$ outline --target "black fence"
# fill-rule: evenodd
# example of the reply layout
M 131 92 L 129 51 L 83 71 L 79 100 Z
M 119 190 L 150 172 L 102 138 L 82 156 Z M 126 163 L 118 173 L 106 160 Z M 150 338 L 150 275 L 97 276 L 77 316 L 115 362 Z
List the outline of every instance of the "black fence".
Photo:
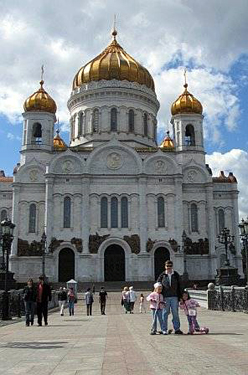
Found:
M 18 289 L 20 290 L 12 290 L 7 293 L 9 293 L 9 297 L 10 305 L 9 303 L 10 315 L 12 317 L 18 317 L 20 318 L 25 315 L 25 310 L 23 298 L 23 289 Z M 58 297 L 57 292 L 53 290 L 52 293 L 52 298 L 50 302 L 49 303 L 48 308 L 50 309 L 54 308 L 58 306 Z M 3 304 L 4 292 L 0 290 L 0 319 L 2 319 Z
M 228 287 L 223 287 L 221 286 L 215 289 L 211 289 L 207 291 L 208 309 L 213 310 L 231 311 L 235 311 L 248 312 L 248 287 L 238 287 L 234 286 Z

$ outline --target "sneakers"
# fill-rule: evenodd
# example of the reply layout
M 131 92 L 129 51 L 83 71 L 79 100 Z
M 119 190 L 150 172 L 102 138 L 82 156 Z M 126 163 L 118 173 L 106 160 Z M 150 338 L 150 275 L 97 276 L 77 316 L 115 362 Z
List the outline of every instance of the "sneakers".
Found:
M 150 335 L 156 335 L 156 331 L 151 331 Z
M 168 332 L 168 334 L 172 334 L 173 330 L 171 329 L 169 329 Z
M 175 334 L 177 334 L 180 335 L 178 334 L 182 335 L 184 333 L 179 329 L 175 331 Z
M 167 331 L 162 331 L 163 336 L 164 335 L 167 335 L 168 334 Z

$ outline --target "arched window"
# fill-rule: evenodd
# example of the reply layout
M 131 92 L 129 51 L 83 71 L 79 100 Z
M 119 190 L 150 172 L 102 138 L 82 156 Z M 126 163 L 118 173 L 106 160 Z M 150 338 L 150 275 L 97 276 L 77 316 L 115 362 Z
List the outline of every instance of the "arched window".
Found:
M 65 197 L 64 200 L 64 228 L 70 228 L 71 226 L 71 198 L 69 197 Z
M 117 131 L 117 110 L 116 108 L 112 108 L 111 111 L 111 131 Z
M 79 137 L 83 135 L 83 126 L 84 116 L 83 112 L 80 112 L 78 120 L 78 135 Z
M 191 146 L 195 146 L 195 134 L 193 125 L 189 124 L 186 126 L 185 133 L 185 145 Z
M 146 113 L 145 113 L 143 118 L 144 132 L 144 136 L 147 136 L 148 134 L 148 117 Z
M 33 124 L 32 133 L 32 143 L 37 144 L 42 144 L 42 127 L 40 123 L 35 123 Z
M 165 214 L 164 203 L 164 199 L 163 197 L 159 197 L 157 202 L 158 218 L 158 227 L 165 227 Z
M 93 111 L 92 120 L 92 131 L 94 132 L 98 132 L 99 130 L 99 111 L 100 110 L 96 109 Z
M 29 207 L 29 233 L 35 233 L 36 225 L 36 206 L 35 204 L 31 204 Z
M 121 227 L 123 228 L 127 228 L 128 226 L 128 199 L 125 197 L 124 196 L 121 200 Z
M 198 210 L 197 205 L 193 203 L 192 205 L 191 203 L 191 232 L 198 232 Z
M 106 197 L 103 197 L 101 200 L 101 228 L 107 228 L 108 226 L 108 202 Z
M 5 209 L 1 211 L 1 223 L 2 221 L 7 219 L 7 209 L 6 211 Z
M 129 132 L 134 132 L 134 112 L 131 108 L 131 110 L 129 110 Z
M 225 219 L 224 210 L 222 209 L 221 208 L 218 212 L 218 220 L 219 230 L 219 234 L 225 227 Z
M 111 228 L 117 228 L 118 226 L 118 201 L 116 197 L 112 197 L 114 198 L 111 198 Z

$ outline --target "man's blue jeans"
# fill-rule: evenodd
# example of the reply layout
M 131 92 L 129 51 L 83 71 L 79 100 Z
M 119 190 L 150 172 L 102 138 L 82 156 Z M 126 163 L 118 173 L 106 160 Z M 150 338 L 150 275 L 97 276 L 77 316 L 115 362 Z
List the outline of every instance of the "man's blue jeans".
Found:
M 165 297 L 164 302 L 165 300 L 166 305 L 164 309 L 163 310 L 163 320 L 164 330 L 167 331 L 168 327 L 168 316 L 171 310 L 172 316 L 172 321 L 175 332 L 176 331 L 180 329 L 180 323 L 178 311 L 178 307 L 179 303 L 178 301 L 178 297 Z

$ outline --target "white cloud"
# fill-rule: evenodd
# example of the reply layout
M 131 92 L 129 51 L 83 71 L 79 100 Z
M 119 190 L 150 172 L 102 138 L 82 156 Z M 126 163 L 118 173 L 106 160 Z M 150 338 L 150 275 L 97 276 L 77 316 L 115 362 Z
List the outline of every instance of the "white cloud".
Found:
M 247 169 L 248 161 L 248 152 L 238 149 L 233 149 L 228 152 L 223 154 L 216 152 L 210 155 L 206 155 L 206 161 L 210 166 L 213 172 L 213 176 L 219 176 L 220 171 L 223 170 L 227 176 L 232 171 L 238 181 L 239 197 L 239 208 L 240 218 L 246 218 L 248 214 L 248 197 L 247 193 L 248 179 Z
M 12 141 L 12 140 L 16 140 L 21 141 L 21 138 L 19 136 L 15 135 L 10 132 L 7 133 L 7 138 Z

